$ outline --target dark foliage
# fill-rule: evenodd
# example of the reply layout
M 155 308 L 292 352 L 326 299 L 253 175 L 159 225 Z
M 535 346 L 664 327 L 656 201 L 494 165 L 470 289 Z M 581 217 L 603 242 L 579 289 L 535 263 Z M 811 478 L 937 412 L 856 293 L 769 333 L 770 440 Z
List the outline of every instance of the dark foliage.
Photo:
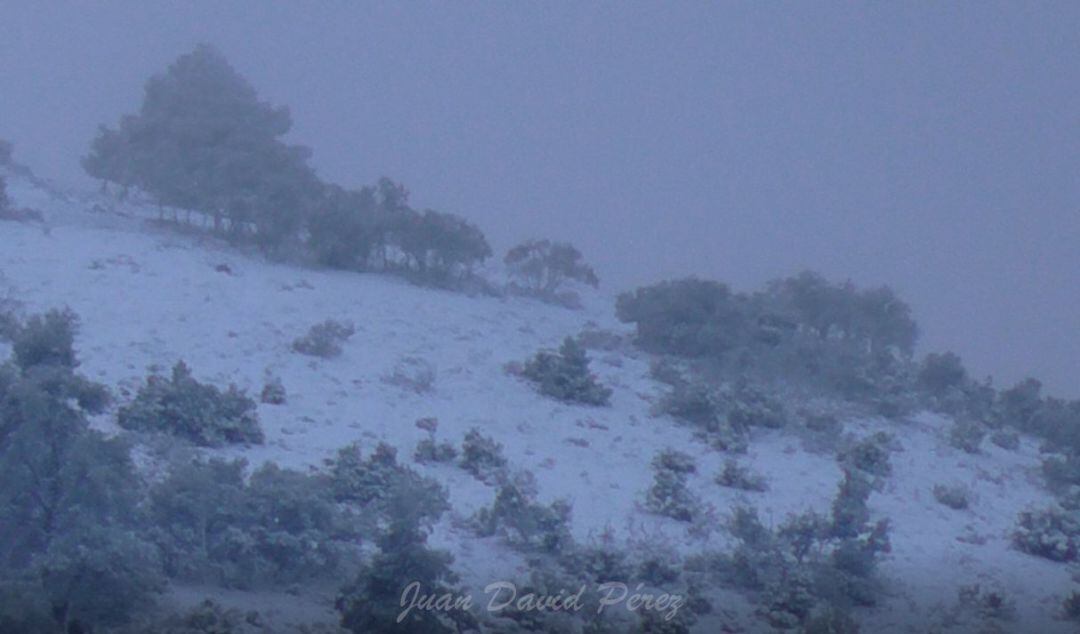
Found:
M 145 385 L 140 388 L 135 400 L 118 411 L 118 422 L 121 427 L 132 430 L 162 432 L 183 437 L 200 446 L 218 446 L 234 443 L 263 443 L 263 435 L 258 423 L 255 402 L 233 385 L 223 392 L 214 386 L 199 383 L 183 361 L 179 361 L 174 367 L 169 378 L 154 374 L 149 376 Z
M 545 350 L 539 352 L 524 365 L 522 375 L 537 385 L 541 393 L 564 402 L 598 406 L 605 406 L 609 404 L 612 390 L 598 383 L 595 376 L 589 370 L 589 360 L 585 349 L 571 337 L 566 337 L 557 353 Z
M 335 502 L 323 477 L 280 468 L 269 462 L 246 478 L 244 461 L 198 460 L 175 466 L 166 479 L 151 489 L 149 511 L 154 528 L 153 535 L 170 577 L 240 588 L 282 585 L 315 578 L 331 578 L 354 554 L 362 524 Z

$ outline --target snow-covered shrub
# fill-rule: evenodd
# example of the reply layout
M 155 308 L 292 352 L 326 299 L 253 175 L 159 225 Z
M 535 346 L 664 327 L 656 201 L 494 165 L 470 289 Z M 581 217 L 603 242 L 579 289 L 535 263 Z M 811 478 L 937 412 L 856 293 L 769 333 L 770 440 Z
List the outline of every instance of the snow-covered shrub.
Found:
M 754 427 L 761 427 L 773 429 L 781 428 L 787 423 L 788 417 L 782 402 L 762 390 L 749 385 L 740 385 L 731 396 L 728 408 L 728 421 L 737 429 L 745 430 Z
M 449 508 L 448 498 L 445 490 L 436 480 L 422 476 L 407 466 L 398 463 L 396 449 L 384 443 L 379 443 L 372 454 L 364 459 L 358 442 L 339 449 L 334 459 L 327 461 L 330 489 L 336 501 L 359 505 L 377 513 L 386 513 L 396 497 L 406 496 L 418 502 L 428 518 L 436 518 Z
M 273 376 L 268 378 L 264 385 L 260 394 L 260 399 L 263 404 L 281 405 L 287 402 L 287 393 L 283 383 L 279 377 Z
M 653 459 L 654 482 L 646 494 L 645 507 L 651 512 L 689 523 L 694 519 L 696 511 L 702 504 L 687 487 L 687 474 L 697 470 L 692 461 L 686 454 L 668 449 L 659 453 Z
M 890 451 L 888 446 L 889 438 L 884 436 L 874 435 L 853 443 L 838 455 L 838 459 L 842 466 L 848 469 L 856 469 L 869 475 L 879 478 L 885 478 L 892 474 L 892 468 L 890 460 Z
M 869 520 L 868 500 L 873 488 L 871 481 L 864 473 L 853 469 L 845 469 L 844 477 L 839 486 L 838 492 L 832 503 L 831 512 L 832 521 L 830 531 L 833 536 L 841 538 L 853 538 L 858 536 Z
M 425 394 L 433 391 L 436 378 L 436 369 L 434 365 L 420 357 L 405 357 L 396 364 L 392 372 L 382 377 L 382 381 L 387 384 L 396 386 L 418 394 Z
M 472 428 L 466 434 L 462 444 L 461 458 L 459 464 L 462 468 L 480 480 L 489 483 L 502 479 L 505 474 L 507 461 L 502 452 L 502 445 L 489 437 L 482 435 L 477 428 Z
M 657 407 L 658 413 L 667 414 L 679 420 L 689 423 L 706 431 L 714 431 L 720 426 L 722 418 L 723 403 L 716 390 L 702 382 L 680 381 L 672 383 L 672 389 L 663 396 Z
M 667 470 L 683 474 L 687 474 L 696 473 L 697 469 L 693 458 L 684 452 L 668 448 L 661 451 L 655 455 L 652 461 L 652 466 L 654 470 Z
M 235 443 L 262 443 L 264 439 L 256 414 L 256 403 L 243 392 L 232 385 L 223 392 L 214 386 L 200 383 L 193 377 L 191 371 L 183 361 L 178 361 L 168 378 L 155 374 L 151 374 L 132 402 L 120 408 L 117 415 L 119 425 L 128 430 L 162 432 L 185 438 L 198 445 L 212 447 Z
M 1042 460 L 1042 471 L 1048 486 L 1052 491 L 1063 493 L 1068 492 L 1071 487 L 1080 486 L 1080 456 L 1071 454 L 1058 456 L 1052 455 Z
M 280 468 L 268 462 L 245 480 L 245 462 L 214 460 L 176 465 L 151 491 L 148 511 L 153 528 L 152 534 L 161 552 L 167 574 L 177 578 L 243 588 L 265 585 L 280 586 L 315 578 L 329 579 L 354 556 L 360 521 L 335 502 L 323 477 Z
M 24 322 L 18 325 L 12 338 L 12 346 L 15 362 L 22 368 L 40 365 L 57 365 L 71 369 L 78 365 L 73 346 L 78 323 L 78 319 L 74 312 L 66 308 L 62 310 L 53 309 L 42 315 L 33 315 Z
M 415 461 L 422 464 L 435 463 L 451 463 L 458 458 L 458 449 L 448 442 L 436 442 L 432 437 L 419 441 L 414 451 L 413 457 Z
M 946 485 L 938 484 L 933 487 L 932 491 L 935 499 L 940 503 L 955 510 L 963 510 L 968 508 L 970 504 L 970 492 L 967 487 L 960 485 Z
M 1055 561 L 1063 562 L 1076 561 L 1080 548 L 1080 513 L 1052 507 L 1041 511 L 1025 511 L 1020 513 L 1018 526 L 1013 535 L 1014 544 L 1023 552 Z
M 986 435 L 986 430 L 979 422 L 965 418 L 960 418 L 954 422 L 949 433 L 950 445 L 967 453 L 975 454 L 980 452 L 980 446 Z
M 1005 429 L 1001 429 L 993 432 L 990 437 L 991 442 L 1000 448 L 1012 451 L 1019 449 L 1020 443 L 1019 435 L 1014 431 Z
M 355 332 L 355 328 L 352 323 L 339 321 L 330 318 L 320 323 L 313 325 L 305 336 L 296 339 L 292 344 L 292 350 L 302 354 L 324 358 L 332 358 L 341 354 L 343 345 Z
M 609 405 L 612 390 L 598 383 L 595 376 L 589 370 L 589 359 L 583 347 L 571 337 L 566 337 L 557 353 L 546 350 L 540 351 L 523 366 L 522 375 L 537 385 L 540 392 L 545 395 L 565 402 L 599 406 Z
M 978 584 L 960 586 L 958 590 L 958 598 L 957 603 L 960 611 L 968 613 L 980 620 L 1012 621 L 1015 617 L 1016 611 L 1015 603 L 999 588 L 987 589 Z
M 1066 620 L 1080 622 L 1080 591 L 1072 590 L 1062 601 L 1062 605 L 1061 616 Z
M 503 484 L 499 488 L 492 506 L 480 509 L 471 520 L 480 536 L 499 535 L 509 544 L 517 548 L 547 553 L 558 553 L 570 544 L 569 524 L 571 507 L 567 501 L 558 500 L 546 506 L 536 502 L 535 484 L 530 476 L 523 475 Z
M 733 488 L 745 491 L 763 492 L 768 490 L 768 485 L 764 477 L 750 471 L 747 467 L 740 465 L 735 460 L 727 460 L 724 465 L 723 469 L 715 478 L 716 483 L 724 487 Z

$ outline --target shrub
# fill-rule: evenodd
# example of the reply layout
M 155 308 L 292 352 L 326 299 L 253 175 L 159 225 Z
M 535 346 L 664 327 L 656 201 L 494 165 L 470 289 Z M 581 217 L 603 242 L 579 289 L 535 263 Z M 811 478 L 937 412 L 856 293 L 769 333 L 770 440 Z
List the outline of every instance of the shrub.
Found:
M 968 508 L 970 503 L 970 493 L 968 489 L 961 485 L 944 485 L 938 484 L 933 487 L 933 494 L 935 499 L 940 503 L 955 510 L 963 510 Z
M 652 468 L 657 471 L 666 470 L 682 474 L 691 474 L 697 471 L 693 458 L 686 453 L 668 448 L 658 453 L 652 459 Z
M 1070 621 L 1080 621 L 1080 591 L 1073 590 L 1062 600 L 1062 610 L 1061 617 Z
M 564 402 L 598 406 L 605 406 L 609 404 L 612 390 L 598 383 L 595 376 L 588 370 L 589 360 L 585 351 L 572 337 L 566 337 L 558 352 L 541 351 L 523 367 L 523 376 L 537 384 L 541 393 Z
M 350 338 L 355 332 L 354 326 L 350 323 L 329 319 L 318 324 L 313 325 L 305 336 L 294 340 L 292 347 L 294 351 L 302 354 L 324 358 L 334 358 L 342 353 L 342 344 Z
M 473 266 L 482 262 L 493 253 L 481 230 L 464 219 L 453 214 L 434 211 L 429 209 L 422 212 L 409 211 L 405 216 L 398 230 L 398 245 L 406 256 L 417 280 L 426 283 L 441 286 L 453 285 L 455 277 L 469 274 Z
M 716 477 L 715 481 L 721 486 L 747 491 L 763 492 L 768 490 L 768 485 L 764 477 L 753 473 L 747 468 L 732 460 L 727 460 L 724 465 L 723 469 Z
M 568 526 L 570 518 L 571 508 L 568 502 L 557 500 L 547 507 L 535 501 L 535 484 L 530 476 L 523 476 L 501 485 L 491 507 L 481 509 L 472 519 L 481 537 L 499 534 L 513 547 L 548 553 L 558 553 L 571 542 Z
M 839 459 L 842 465 L 879 478 L 888 477 L 892 472 L 889 450 L 886 444 L 890 439 L 874 435 L 863 439 L 854 443 L 839 455 Z
M 658 408 L 659 412 L 667 414 L 679 420 L 684 421 L 709 432 L 718 430 L 721 425 L 721 413 L 723 405 L 716 391 L 703 383 L 679 381 L 673 385 L 671 390 L 661 400 Z
M 994 431 L 991 435 L 991 442 L 995 445 L 1003 449 L 1014 451 L 1019 449 L 1020 443 L 1019 435 L 1015 431 L 1001 429 Z
M 930 353 L 924 359 L 920 367 L 917 378 L 920 387 L 935 396 L 943 396 L 951 389 L 959 389 L 963 387 L 967 379 L 967 373 L 959 356 L 951 352 L 944 353 Z
M 787 423 L 787 415 L 782 403 L 759 389 L 746 385 L 741 385 L 733 394 L 729 407 L 728 420 L 737 429 L 748 429 L 752 427 L 762 427 L 772 429 L 782 428 Z
M 280 378 L 276 377 L 270 377 L 265 383 L 260 395 L 260 401 L 265 404 L 278 405 L 285 404 L 287 400 L 287 395 L 285 387 Z
M 1023 552 L 1055 561 L 1063 562 L 1076 561 L 1080 545 L 1080 521 L 1076 513 L 1054 508 L 1039 511 L 1025 511 L 1019 514 L 1019 525 L 1013 536 L 1014 544 Z
M 1016 608 L 1014 602 L 1009 599 L 1001 589 L 985 589 L 979 584 L 961 586 L 958 590 L 958 602 L 960 609 L 971 612 L 980 619 L 989 619 L 1009 621 L 1015 617 Z
M 1080 485 L 1080 457 L 1071 454 L 1064 456 L 1051 456 L 1044 459 L 1042 463 L 1042 471 L 1050 489 L 1059 493 L 1064 493 L 1074 486 Z
M 414 460 L 419 463 L 423 464 L 434 463 L 451 463 L 458 458 L 458 450 L 451 444 L 446 442 L 438 443 L 432 438 L 428 438 L 420 441 L 417 445 L 414 452 Z
M 12 347 L 16 364 L 23 369 L 33 366 L 46 365 L 56 365 L 68 368 L 75 368 L 78 364 L 73 347 L 74 337 L 77 329 L 78 317 L 69 309 L 60 310 L 54 309 L 42 315 L 34 315 L 16 328 Z
M 961 419 L 955 421 L 950 431 L 949 439 L 952 446 L 965 452 L 973 454 L 979 453 L 981 444 L 986 435 L 986 431 L 984 427 L 977 422 L 969 419 Z
M 335 502 L 324 478 L 278 467 L 272 463 L 266 463 L 245 480 L 246 464 L 242 461 L 195 461 L 175 466 L 164 480 L 151 490 L 149 508 L 154 538 L 163 556 L 167 574 L 183 580 L 209 582 L 229 587 L 250 588 L 268 585 L 282 586 L 305 580 L 331 577 L 356 554 L 353 545 L 359 536 L 357 520 Z
M 831 513 L 832 521 L 830 531 L 832 536 L 842 538 L 852 538 L 857 537 L 869 520 L 869 512 L 867 503 L 873 487 L 869 479 L 862 472 L 852 469 L 844 469 L 844 477 L 839 486 L 838 493 L 832 504 Z
M 392 373 L 381 378 L 384 383 L 397 386 L 417 394 L 425 394 L 433 391 L 436 378 L 436 369 L 432 364 L 422 358 L 414 357 L 406 357 L 396 364 Z
M 507 464 L 506 458 L 502 455 L 502 446 L 491 438 L 481 434 L 477 428 L 472 428 L 467 433 L 462 444 L 460 466 L 479 480 L 490 483 L 493 479 L 498 480 L 504 477 Z
M 396 449 L 384 443 L 379 443 L 374 451 L 367 459 L 363 459 L 359 444 L 353 443 L 339 450 L 335 458 L 328 461 L 331 492 L 336 501 L 357 504 L 377 513 L 387 513 L 396 496 L 407 496 L 414 500 L 424 512 L 423 518 L 435 521 L 449 506 L 447 493 L 437 481 L 422 476 L 406 466 L 398 463 Z
M 694 519 L 696 509 L 700 506 L 700 502 L 687 488 L 687 474 L 696 470 L 691 460 L 685 454 L 669 450 L 656 454 L 653 460 L 654 482 L 646 494 L 645 507 L 651 512 L 688 523 Z
M 235 443 L 263 443 L 264 437 L 257 420 L 256 403 L 233 385 L 223 392 L 213 386 L 200 383 L 194 379 L 187 365 L 181 360 L 173 368 L 169 379 L 153 373 L 149 376 L 145 385 L 140 388 L 135 400 L 118 411 L 118 423 L 125 429 L 143 431 L 165 432 L 185 438 L 198 445 L 212 447 Z

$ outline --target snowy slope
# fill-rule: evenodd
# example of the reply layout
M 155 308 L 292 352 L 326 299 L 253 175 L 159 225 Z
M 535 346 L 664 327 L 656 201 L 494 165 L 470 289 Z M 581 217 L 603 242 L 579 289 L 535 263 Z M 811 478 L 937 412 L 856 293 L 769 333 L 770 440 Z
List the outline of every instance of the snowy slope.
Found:
M 304 269 L 270 263 L 213 241 L 149 228 L 142 219 L 155 212 L 100 200 L 110 210 L 93 212 L 94 196 L 62 198 L 14 178 L 8 190 L 17 204 L 44 210 L 47 225 L 0 222 L 0 269 L 4 285 L 33 312 L 67 304 L 81 316 L 81 372 L 131 396 L 152 365 L 167 369 L 182 357 L 200 379 L 260 391 L 268 372 L 280 377 L 289 394 L 285 406 L 259 405 L 267 443 L 256 448 L 217 450 L 221 455 L 246 457 L 254 466 L 268 459 L 293 468 L 317 467 L 338 448 L 357 439 L 369 449 L 382 439 L 397 447 L 405 461 L 425 434 L 413 421 L 431 415 L 439 420 L 438 439 L 458 444 L 467 430 L 475 426 L 502 443 L 512 466 L 535 474 L 542 502 L 565 497 L 573 502 L 573 531 L 579 540 L 611 538 L 620 543 L 687 554 L 728 546 L 724 530 L 690 536 L 685 524 L 643 513 L 640 506 L 652 478 L 649 463 L 657 450 L 671 446 L 695 457 L 698 468 L 690 487 L 714 508 L 719 522 L 736 501 L 749 500 L 768 524 L 810 507 L 826 513 L 841 473 L 833 457 L 806 452 L 791 433 L 773 432 L 757 437 L 741 461 L 769 478 L 768 493 L 739 493 L 711 483 L 727 456 L 694 440 L 688 430 L 649 412 L 662 387 L 649 377 L 649 357 L 626 347 L 611 351 L 592 351 L 594 371 L 614 390 L 611 408 L 572 407 L 542 397 L 503 368 L 584 329 L 587 324 L 621 333 L 630 331 L 613 317 L 613 295 L 587 296 L 584 311 L 570 311 L 519 298 L 473 297 L 418 288 L 389 277 Z M 892 551 L 883 567 L 892 595 L 886 606 L 862 614 L 868 632 L 923 620 L 916 632 L 938 623 L 962 583 L 998 584 L 1017 603 L 1019 631 L 1071 631 L 1068 625 L 1050 618 L 1073 585 L 1066 567 L 1012 550 L 1009 537 L 1019 511 L 1052 503 L 1037 477 L 1038 454 L 1032 441 L 1013 453 L 989 444 L 981 456 L 962 453 L 947 444 L 948 420 L 925 414 L 903 424 L 872 419 L 848 423 L 848 430 L 867 434 L 886 428 L 899 438 L 903 450 L 892 455 L 894 471 L 884 491 L 871 497 L 873 511 L 892 520 Z M 431 539 L 434 545 L 452 550 L 465 583 L 478 587 L 519 574 L 520 557 L 491 540 L 479 540 L 455 521 L 490 503 L 495 491 L 454 466 L 415 466 L 448 486 L 454 508 Z M 291 352 L 291 341 L 326 318 L 352 320 L 358 329 L 339 358 L 324 361 Z M 726 593 L 715 617 L 701 620 L 700 630 L 761 631 L 749 605 Z M 931 488 L 943 484 L 966 483 L 975 494 L 971 509 L 956 512 L 934 501 Z M 421 394 L 386 379 L 419 363 L 435 370 L 434 390 Z

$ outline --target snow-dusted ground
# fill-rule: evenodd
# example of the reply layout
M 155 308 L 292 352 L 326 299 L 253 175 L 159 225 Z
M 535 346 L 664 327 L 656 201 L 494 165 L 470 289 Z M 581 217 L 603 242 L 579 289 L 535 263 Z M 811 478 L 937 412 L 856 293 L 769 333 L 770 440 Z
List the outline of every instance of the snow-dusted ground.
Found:
M 612 295 L 588 296 L 584 311 L 570 311 L 519 298 L 474 297 L 413 287 L 390 277 L 304 269 L 270 263 L 211 241 L 148 228 L 139 217 L 153 214 L 133 207 L 91 212 L 93 197 L 63 199 L 15 178 L 8 189 L 17 204 L 44 210 L 47 225 L 0 222 L 0 268 L 4 282 L 30 312 L 67 304 L 80 315 L 83 331 L 77 343 L 85 374 L 131 396 L 152 365 L 167 369 L 182 357 L 201 379 L 259 392 L 268 373 L 280 377 L 288 392 L 287 405 L 258 407 L 267 442 L 261 447 L 218 451 L 247 458 L 254 466 L 269 459 L 290 467 L 318 466 L 338 448 L 357 439 L 369 449 L 382 439 L 397 447 L 406 462 L 425 433 L 413 424 L 421 416 L 439 419 L 438 439 L 457 444 L 473 426 L 502 443 L 513 468 L 535 473 L 542 502 L 565 497 L 573 502 L 573 529 L 578 540 L 610 538 L 626 544 L 687 554 L 727 546 L 724 530 L 690 536 L 685 524 L 643 513 L 639 507 L 651 482 L 650 461 L 657 450 L 670 446 L 694 456 L 699 467 L 690 487 L 715 509 L 718 523 L 737 500 L 750 500 L 766 523 L 778 524 L 790 513 L 812 508 L 826 513 L 841 473 L 833 457 L 806 452 L 793 434 L 774 431 L 757 438 L 741 461 L 770 479 L 767 493 L 739 493 L 711 482 L 727 456 L 711 450 L 671 420 L 649 413 L 661 386 L 649 377 L 649 358 L 631 350 L 593 351 L 593 368 L 614 391 L 611 408 L 574 407 L 543 398 L 503 368 L 582 330 L 587 324 L 625 334 L 629 330 L 614 319 Z M 1071 631 L 1071 626 L 1052 618 L 1072 584 L 1067 567 L 1012 550 L 1009 537 L 1019 511 L 1052 503 L 1039 481 L 1037 448 L 1030 440 L 1014 453 L 987 443 L 982 455 L 967 455 L 947 443 L 948 421 L 930 414 L 902 423 L 875 420 L 848 421 L 847 430 L 865 433 L 889 429 L 903 446 L 892 458 L 894 472 L 884 490 L 871 496 L 873 511 L 892 520 L 892 551 L 883 567 L 892 597 L 882 608 L 860 614 L 865 631 L 928 631 L 955 600 L 958 585 L 977 583 L 1000 587 L 1015 602 L 1021 617 L 1005 631 Z M 452 550 L 465 582 L 475 587 L 521 575 L 520 557 L 491 540 L 479 540 L 448 516 L 431 538 L 434 545 Z M 339 358 L 323 360 L 292 353 L 290 343 L 315 323 L 329 318 L 353 321 L 358 329 Z M 453 466 L 416 467 L 447 485 L 457 518 L 466 516 L 492 501 L 495 491 Z M 716 616 L 701 620 L 700 631 L 762 631 L 748 606 L 727 592 Z M 385 379 L 420 362 L 436 371 L 432 392 L 420 394 Z M 975 498 L 969 510 L 954 511 L 936 502 L 931 492 L 935 483 L 969 485 Z M 215 270 L 225 263 L 232 273 Z

